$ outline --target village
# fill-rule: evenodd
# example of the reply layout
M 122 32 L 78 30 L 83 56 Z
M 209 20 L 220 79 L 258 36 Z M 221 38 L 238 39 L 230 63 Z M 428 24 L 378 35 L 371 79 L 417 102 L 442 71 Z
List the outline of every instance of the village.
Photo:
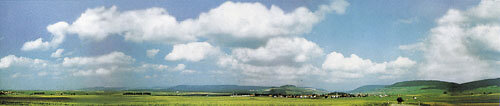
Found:
M 266 97 L 281 98 L 295 98 L 312 99 L 318 99 L 325 98 L 323 99 L 333 98 L 331 99 L 338 98 L 355 97 L 367 97 L 371 95 L 367 94 L 361 94 L 363 93 L 356 94 L 352 94 L 340 92 L 333 92 L 335 93 L 321 94 L 315 94 L 301 95 L 297 95 L 275 94 L 239 94 L 241 95 L 235 94 L 231 95 L 231 97 L 254 97 L 258 96 L 259 97 L 263 97 L 268 96 Z

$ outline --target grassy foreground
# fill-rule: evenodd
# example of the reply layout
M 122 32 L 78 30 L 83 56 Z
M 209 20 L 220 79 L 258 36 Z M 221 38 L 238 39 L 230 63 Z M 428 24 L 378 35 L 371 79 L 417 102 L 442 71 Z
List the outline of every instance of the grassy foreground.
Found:
M 143 95 L 131 96 L 127 96 L 115 94 L 116 95 L 6 95 L 0 96 L 0 105 L 384 105 L 395 104 L 397 96 L 385 97 L 370 96 L 368 97 L 341 98 L 337 99 L 309 99 L 287 98 L 257 97 L 241 97 L 219 96 L 149 96 Z M 417 95 L 412 95 L 402 96 L 405 100 L 405 104 L 418 104 L 419 102 L 424 105 L 472 105 L 483 106 L 488 105 L 495 106 L 499 106 L 500 94 L 492 94 L 488 95 L 469 95 L 459 96 L 437 95 L 429 95 L 425 96 Z M 414 96 L 418 96 L 417 101 L 410 98 Z

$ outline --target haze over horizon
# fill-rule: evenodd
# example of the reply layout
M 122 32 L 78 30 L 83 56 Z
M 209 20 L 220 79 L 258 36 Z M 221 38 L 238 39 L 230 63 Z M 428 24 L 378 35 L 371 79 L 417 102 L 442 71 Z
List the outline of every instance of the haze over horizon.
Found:
M 465 1 L 443 0 L 387 0 L 383 1 L 319 0 L 275 0 L 271 1 L 247 0 L 216 0 L 212 1 L 196 0 L 191 1 L 173 0 L 143 2 L 128 0 L 92 1 L 74 1 L 70 0 L 40 1 L 36 0 L 16 1 L 0 1 L 0 89 L 75 89 L 100 86 L 119 87 L 146 87 L 188 85 L 237 85 L 270 86 L 293 85 L 326 89 L 333 91 L 347 91 L 365 85 L 388 85 L 399 81 L 418 80 L 439 80 L 460 83 L 484 79 L 500 77 L 500 0 L 471 0 Z

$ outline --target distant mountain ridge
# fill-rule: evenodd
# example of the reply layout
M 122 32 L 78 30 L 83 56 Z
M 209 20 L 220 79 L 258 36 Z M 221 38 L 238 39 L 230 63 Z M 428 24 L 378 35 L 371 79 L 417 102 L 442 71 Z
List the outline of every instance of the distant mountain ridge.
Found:
M 131 88 L 123 87 L 88 87 L 90 88 L 86 88 L 78 89 L 79 90 L 94 91 L 112 91 L 127 90 Z
M 230 85 L 176 85 L 178 86 L 168 87 L 164 87 L 142 88 L 137 88 L 115 87 L 98 87 L 84 88 L 79 90 L 100 91 L 118 91 L 122 90 L 133 91 L 169 91 L 174 92 L 178 91 L 185 92 L 206 92 L 225 93 L 248 94 L 323 94 L 328 93 L 328 91 L 323 89 L 308 87 L 297 87 L 293 85 L 284 85 L 279 87 L 259 86 L 250 86 Z
M 254 90 L 267 89 L 272 87 L 258 86 L 248 86 L 230 85 L 176 85 L 178 86 L 171 87 L 165 90 L 172 91 L 177 91 L 196 92 L 226 92 L 241 91 Z
M 366 86 L 362 86 L 348 92 L 353 93 L 366 92 L 376 90 L 383 88 L 384 88 L 388 85 L 364 85 Z
M 475 81 L 468 82 L 459 84 L 459 83 L 450 82 L 434 80 L 418 80 L 408 81 L 398 82 L 391 85 L 370 85 L 359 87 L 349 92 L 353 93 L 357 93 L 362 92 L 360 93 L 388 92 L 403 91 L 403 89 L 411 89 L 409 88 L 416 90 L 441 90 L 444 92 L 461 92 L 473 90 L 481 88 L 490 87 L 499 87 L 500 89 L 500 78 L 497 78 L 493 79 L 487 79 Z

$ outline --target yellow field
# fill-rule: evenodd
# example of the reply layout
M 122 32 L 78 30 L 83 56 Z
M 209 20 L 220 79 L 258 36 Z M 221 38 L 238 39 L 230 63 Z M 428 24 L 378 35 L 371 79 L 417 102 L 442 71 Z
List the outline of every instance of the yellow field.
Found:
M 383 98 L 374 96 L 370 97 L 356 97 L 350 98 L 328 99 L 310 99 L 288 98 L 257 97 L 241 97 L 219 96 L 134 96 L 112 95 L 64 95 L 60 96 L 52 95 L 10 95 L 6 96 L 0 96 L 1 105 L 19 105 L 23 104 L 34 105 L 168 105 L 242 105 L 385 105 L 396 104 L 396 97 L 385 97 Z M 404 97 L 406 100 L 405 104 L 417 104 L 419 103 L 427 105 L 467 105 L 486 106 L 484 105 L 498 106 L 498 95 L 490 95 L 488 96 L 468 96 L 470 97 L 462 96 L 452 97 L 438 96 L 434 98 L 428 98 L 421 96 L 422 100 L 412 100 L 411 97 Z M 474 100 L 472 101 L 466 101 L 468 100 Z

